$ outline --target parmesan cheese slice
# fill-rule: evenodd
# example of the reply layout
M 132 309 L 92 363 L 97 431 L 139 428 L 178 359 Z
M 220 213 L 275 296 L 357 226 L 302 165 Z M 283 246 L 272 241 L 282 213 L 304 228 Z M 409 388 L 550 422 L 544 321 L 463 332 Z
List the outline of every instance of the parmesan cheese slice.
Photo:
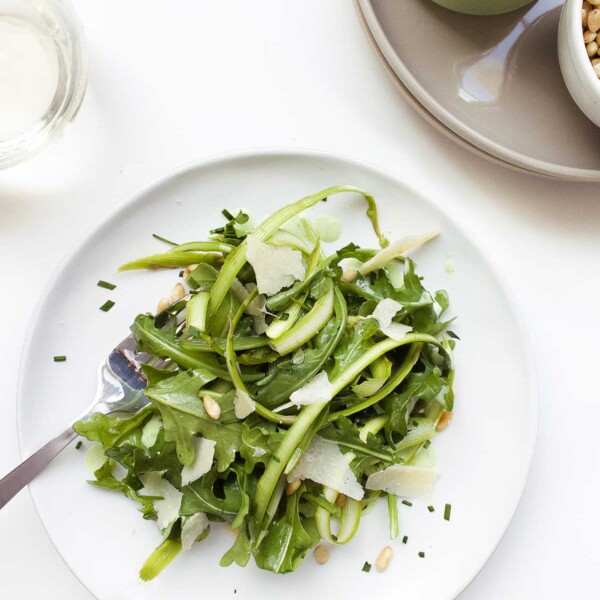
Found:
M 291 403 L 297 406 L 313 404 L 313 403 L 329 401 L 333 398 L 334 389 L 328 378 L 326 371 L 321 371 L 303 386 L 291 394 L 290 399 Z
M 398 465 L 392 465 L 383 470 L 378 471 L 369 476 L 366 484 L 366 488 L 372 490 L 382 490 L 402 497 L 413 498 L 429 498 L 432 494 L 439 474 L 434 470 L 430 468 L 416 466 Z
M 287 247 L 276 247 L 265 243 L 252 235 L 248 235 L 246 239 L 247 246 L 246 255 L 247 260 L 254 269 L 259 292 L 268 296 L 275 294 L 282 289 L 291 285 L 297 280 L 304 280 L 306 268 L 302 261 L 302 253 Z
M 215 451 L 216 442 L 205 438 L 194 438 L 193 442 L 195 451 L 194 459 L 192 463 L 183 467 L 181 474 L 182 482 L 183 487 L 195 481 L 205 474 L 211 469 Z
M 439 235 L 440 231 L 436 229 L 419 236 L 408 236 L 392 243 L 388 246 L 380 251 L 372 258 L 363 264 L 359 270 L 362 275 L 378 270 L 391 260 L 405 253 L 410 250 L 420 246 L 433 239 Z
M 183 523 L 181 533 L 181 543 L 183 551 L 189 550 L 200 534 L 208 527 L 209 523 L 208 519 L 205 513 L 197 513 L 187 518 Z
M 335 443 L 326 440 L 315 434 L 313 439 L 287 478 L 289 483 L 299 479 L 308 479 L 331 488 L 356 500 L 361 500 L 364 495 L 364 491 L 352 471 L 346 458 Z
M 243 419 L 253 412 L 255 411 L 256 407 L 255 403 L 250 397 L 247 392 L 238 389 L 235 396 L 234 401 L 234 411 L 236 418 Z
M 143 482 L 144 487 L 141 493 L 148 496 L 159 496 L 163 499 L 154 501 L 154 508 L 157 514 L 157 525 L 161 531 L 169 529 L 178 518 L 182 500 L 183 494 L 170 483 L 162 477 L 160 472 L 154 471 L 141 475 L 139 479 Z
M 378 321 L 380 330 L 389 337 L 397 341 L 401 339 L 408 333 L 412 331 L 411 327 L 399 323 L 391 322 L 396 313 L 403 308 L 401 304 L 389 298 L 386 298 L 378 303 L 371 316 Z

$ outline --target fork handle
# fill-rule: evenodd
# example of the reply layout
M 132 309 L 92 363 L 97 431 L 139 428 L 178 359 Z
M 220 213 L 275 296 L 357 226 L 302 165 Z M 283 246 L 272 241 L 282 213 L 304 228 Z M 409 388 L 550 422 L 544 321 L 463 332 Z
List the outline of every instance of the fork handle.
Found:
M 70 443 L 78 434 L 70 427 L 47 443 L 41 448 L 2 479 L 0 479 L 0 510 L 4 507 L 19 491 L 33 480 L 56 455 Z

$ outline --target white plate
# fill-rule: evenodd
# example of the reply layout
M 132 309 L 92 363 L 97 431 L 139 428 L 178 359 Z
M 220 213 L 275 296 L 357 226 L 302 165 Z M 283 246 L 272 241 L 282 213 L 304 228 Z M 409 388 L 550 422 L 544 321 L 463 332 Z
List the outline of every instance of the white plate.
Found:
M 561 0 L 541 0 L 515 12 L 497 16 L 477 17 L 455 13 L 436 5 L 429 0 L 358 0 L 365 21 L 385 59 L 408 90 L 432 116 L 470 144 L 510 164 L 545 175 L 579 181 L 600 181 L 600 139 L 597 128 L 583 115 L 568 93 L 560 72 L 556 47 Z
M 235 598 L 305 599 L 308 592 L 330 598 L 372 598 L 392 592 L 406 599 L 433 600 L 454 598 L 470 582 L 489 557 L 508 526 L 524 487 L 536 438 L 537 410 L 534 368 L 521 321 L 499 275 L 480 247 L 445 211 L 387 173 L 353 160 L 314 152 L 272 150 L 229 155 L 187 167 L 150 186 L 120 208 L 84 239 L 55 275 L 35 315 L 24 352 L 20 382 L 18 414 L 23 457 L 27 456 L 85 407 L 95 388 L 95 365 L 125 334 L 136 313 L 151 310 L 178 277 L 174 272 L 114 274 L 117 266 L 127 260 L 162 248 L 149 234 L 156 232 L 179 241 L 201 238 L 219 220 L 222 207 L 248 207 L 259 219 L 285 203 L 334 184 L 353 184 L 369 190 L 378 200 L 385 232 L 394 237 L 439 226 L 444 233 L 415 256 L 429 288 L 447 288 L 458 320 L 455 328 L 462 339 L 457 349 L 456 408 L 453 424 L 434 442 L 442 475 L 432 501 L 437 512 L 429 513 L 424 502 L 415 502 L 412 508 L 400 505 L 400 538 L 389 542 L 386 506 L 380 505 L 364 518 L 356 538 L 346 546 L 332 549 L 328 565 L 319 567 L 310 555 L 296 573 L 278 577 L 253 567 L 220 569 L 219 558 L 232 541 L 230 534 L 215 527 L 208 539 L 181 556 L 153 582 L 143 584 L 137 577 L 138 569 L 160 540 L 154 523 L 143 520 L 132 502 L 119 495 L 87 485 L 82 453 L 69 446 L 30 487 L 37 509 L 57 549 L 86 587 L 101 600 L 172 600 L 200 596 L 214 600 Z M 319 210 L 344 218 L 343 242 L 374 243 L 360 198 L 345 194 L 320 205 Z M 364 561 L 373 562 L 380 548 L 391 543 L 395 557 L 385 574 L 361 572 Z M 113 293 L 95 286 L 100 278 L 119 285 Z M 108 314 L 97 309 L 109 297 L 117 302 Z M 455 260 L 456 271 L 450 276 L 443 267 L 447 258 Z M 443 521 L 444 503 L 452 503 L 452 521 Z M 67 354 L 67 363 L 53 363 L 52 355 Z

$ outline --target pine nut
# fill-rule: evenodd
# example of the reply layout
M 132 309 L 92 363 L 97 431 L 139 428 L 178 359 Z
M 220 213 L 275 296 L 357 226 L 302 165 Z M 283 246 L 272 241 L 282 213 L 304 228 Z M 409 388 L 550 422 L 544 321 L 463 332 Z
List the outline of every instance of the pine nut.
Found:
M 438 432 L 443 430 L 447 427 L 453 416 L 453 413 L 449 411 L 444 411 L 441 416 L 436 427 L 436 431 L 438 431 Z
M 587 23 L 587 27 L 590 32 L 597 32 L 600 28 L 600 9 L 594 9 L 588 14 Z
M 221 413 L 221 408 L 220 406 L 213 397 L 207 394 L 203 398 L 203 404 L 206 412 L 211 419 L 216 420 L 220 419 Z
M 286 485 L 285 492 L 287 496 L 291 496 L 292 495 L 297 491 L 301 484 L 301 479 L 297 479 L 291 482 L 290 482 Z
M 162 298 L 158 303 L 156 312 L 159 313 L 167 309 L 170 304 L 169 299 L 167 298 Z
M 170 294 L 170 303 L 176 302 L 182 299 L 185 295 L 185 289 L 181 283 L 177 283 L 173 288 Z
M 598 51 L 599 47 L 597 43 L 595 41 L 586 45 L 586 49 L 587 53 L 590 58 L 594 56 Z
M 316 560 L 318 564 L 324 564 L 328 561 L 329 557 L 329 552 L 326 546 L 321 544 L 316 546 L 314 550 L 314 555 Z
M 375 564 L 376 568 L 379 572 L 383 572 L 388 566 L 392 556 L 392 548 L 389 546 L 385 546 L 380 552 L 377 557 Z
M 345 506 L 347 498 L 346 494 L 340 493 L 337 497 L 335 503 L 336 506 L 341 508 L 341 507 Z
M 589 0 L 588 4 L 595 6 L 600 5 L 600 0 Z
M 599 63 L 595 65 L 594 64 L 593 68 L 596 75 L 600 80 L 600 63 Z
M 582 24 L 583 28 L 586 28 L 587 26 L 588 12 L 582 9 Z
M 600 58 L 596 58 L 591 61 L 592 66 L 596 66 L 596 65 L 600 64 Z
M 584 43 L 588 44 L 596 40 L 597 34 L 597 33 L 586 30 L 583 35 Z
M 354 269 L 349 269 L 345 271 L 344 270 L 343 276 L 342 274 L 341 280 L 347 283 L 353 283 L 356 279 L 358 275 L 358 271 Z

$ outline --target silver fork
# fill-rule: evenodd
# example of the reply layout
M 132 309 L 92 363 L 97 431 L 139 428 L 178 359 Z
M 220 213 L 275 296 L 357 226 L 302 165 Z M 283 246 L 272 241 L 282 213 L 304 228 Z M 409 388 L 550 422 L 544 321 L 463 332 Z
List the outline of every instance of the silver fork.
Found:
M 129 335 L 103 360 L 98 369 L 98 383 L 95 398 L 85 411 L 60 434 L 46 444 L 7 475 L 0 480 L 0 509 L 4 507 L 18 492 L 35 478 L 59 452 L 63 450 L 78 434 L 74 431 L 73 426 L 76 421 L 89 418 L 93 413 L 99 412 L 103 414 L 136 412 L 149 402 L 144 392 L 147 382 L 141 366 L 155 359 L 149 354 L 137 351 L 134 336 Z M 165 320 L 169 314 L 178 313 L 185 304 L 186 297 L 156 316 L 157 326 L 161 326 L 161 317 Z M 153 366 L 164 366 L 169 360 L 161 360 Z M 181 333 L 184 323 L 180 323 L 177 333 Z

